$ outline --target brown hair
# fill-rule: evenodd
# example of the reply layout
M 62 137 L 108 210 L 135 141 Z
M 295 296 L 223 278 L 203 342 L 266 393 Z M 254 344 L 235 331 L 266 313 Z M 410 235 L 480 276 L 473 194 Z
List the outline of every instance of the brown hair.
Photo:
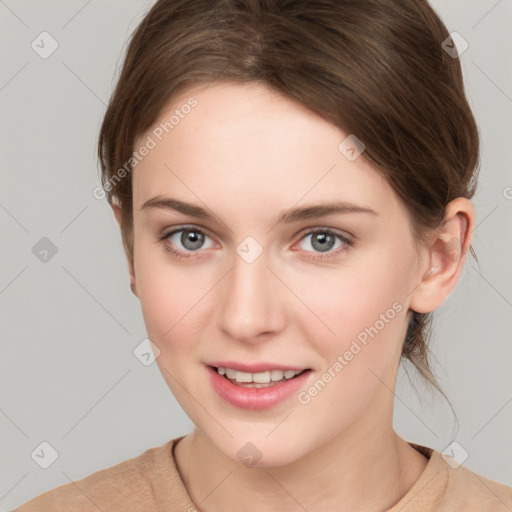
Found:
M 465 96 L 460 61 L 444 51 L 441 43 L 449 37 L 448 30 L 426 0 L 157 0 L 131 36 L 120 75 L 101 126 L 98 149 L 104 190 L 109 204 L 117 203 L 122 207 L 121 220 L 122 240 L 129 264 L 133 265 L 132 181 L 130 176 L 116 182 L 116 172 L 127 165 L 134 150 L 134 141 L 151 127 L 171 98 L 191 85 L 215 82 L 238 83 L 257 82 L 269 86 L 310 108 L 345 132 L 356 135 L 365 145 L 365 156 L 388 181 L 407 207 L 418 247 L 426 242 L 429 233 L 442 227 L 447 203 L 457 197 L 472 198 L 476 188 L 479 159 L 479 137 L 475 121 Z M 410 361 L 425 379 L 445 396 L 431 372 L 428 357 L 431 315 L 414 312 L 403 347 L 402 357 Z

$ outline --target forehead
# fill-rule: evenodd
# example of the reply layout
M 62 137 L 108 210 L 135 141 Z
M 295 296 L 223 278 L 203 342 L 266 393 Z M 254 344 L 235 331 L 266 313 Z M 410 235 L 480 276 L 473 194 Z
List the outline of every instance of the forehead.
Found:
M 156 122 L 136 141 L 135 150 L 151 140 L 152 150 L 135 166 L 133 174 L 134 209 L 153 196 L 171 194 L 186 200 L 201 198 L 208 199 L 208 205 L 222 207 L 226 199 L 247 209 L 258 208 L 257 199 L 267 207 L 274 205 L 286 208 L 300 201 L 341 200 L 371 204 L 374 209 L 384 209 L 397 201 L 394 192 L 384 179 L 364 158 L 364 153 L 354 161 L 349 160 L 338 146 L 349 136 L 305 106 L 263 85 L 257 84 L 214 84 L 191 87 L 173 98 L 161 112 Z

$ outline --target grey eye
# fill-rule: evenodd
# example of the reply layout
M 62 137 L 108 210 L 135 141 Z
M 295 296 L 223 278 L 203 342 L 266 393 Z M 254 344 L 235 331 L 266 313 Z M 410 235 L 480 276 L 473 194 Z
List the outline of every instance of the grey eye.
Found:
M 316 230 L 318 231 L 311 232 L 306 235 L 301 243 L 309 238 L 311 240 L 309 244 L 313 249 L 315 251 L 322 252 L 326 252 L 330 251 L 339 247 L 339 245 L 335 247 L 336 240 L 342 239 L 344 238 L 340 235 L 331 231 L 325 230 Z M 305 247 L 300 247 L 306 250 L 311 250 Z
M 209 238 L 205 233 L 195 228 L 183 228 L 170 233 L 168 236 L 174 246 L 177 246 L 179 250 L 190 251 L 196 251 L 203 248 L 206 239 Z

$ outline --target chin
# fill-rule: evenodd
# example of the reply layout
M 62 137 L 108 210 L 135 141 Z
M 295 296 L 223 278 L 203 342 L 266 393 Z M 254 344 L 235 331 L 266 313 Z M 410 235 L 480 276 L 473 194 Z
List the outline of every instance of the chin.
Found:
M 267 434 L 263 434 L 258 438 L 245 435 L 238 438 L 225 440 L 226 445 L 215 443 L 218 449 L 226 457 L 237 464 L 251 468 L 265 468 L 285 466 L 297 460 L 302 454 L 298 453 L 295 442 L 288 437 L 289 445 L 284 445 L 282 440 L 277 436 L 273 439 L 264 439 Z

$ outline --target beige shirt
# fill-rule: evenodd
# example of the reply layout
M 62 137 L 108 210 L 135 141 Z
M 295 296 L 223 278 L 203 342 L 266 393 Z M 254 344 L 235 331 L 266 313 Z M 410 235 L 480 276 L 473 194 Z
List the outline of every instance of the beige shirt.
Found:
M 197 512 L 178 471 L 174 454 L 174 447 L 183 437 L 171 440 L 159 447 L 149 449 L 140 455 L 99 471 L 80 480 L 65 484 L 41 495 L 24 504 L 13 512 L 185 512 Z M 453 469 L 442 457 L 441 452 L 413 443 L 408 443 L 430 460 L 423 473 L 406 495 L 387 512 L 483 512 L 512 512 L 512 488 L 485 478 L 462 466 Z

